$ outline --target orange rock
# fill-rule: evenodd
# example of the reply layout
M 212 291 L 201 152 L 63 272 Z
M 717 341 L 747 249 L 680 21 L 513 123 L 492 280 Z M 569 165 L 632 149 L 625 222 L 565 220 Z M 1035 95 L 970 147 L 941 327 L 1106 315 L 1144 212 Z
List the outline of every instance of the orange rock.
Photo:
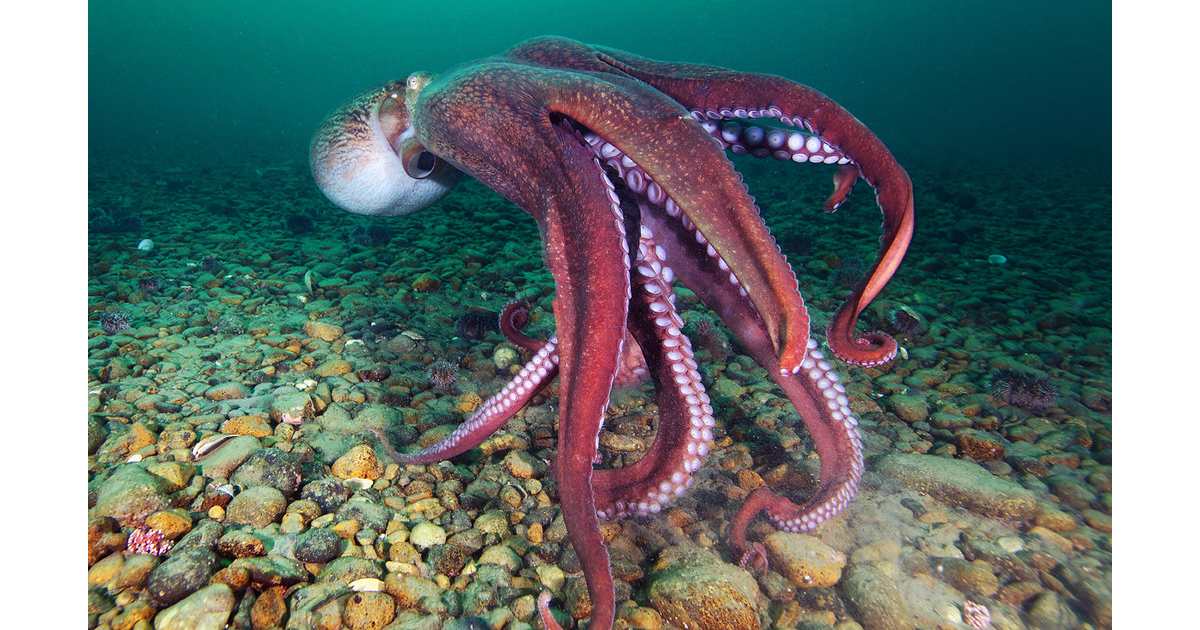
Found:
M 283 618 L 287 611 L 283 595 L 286 589 L 282 586 L 276 586 L 265 589 L 255 602 L 251 609 L 251 625 L 256 630 L 264 630 L 281 626 Z
M 272 435 L 272 428 L 265 418 L 255 415 L 248 415 L 232 418 L 224 422 L 221 427 L 221 432 L 226 434 L 243 435 L 249 435 L 258 438 L 260 438 Z

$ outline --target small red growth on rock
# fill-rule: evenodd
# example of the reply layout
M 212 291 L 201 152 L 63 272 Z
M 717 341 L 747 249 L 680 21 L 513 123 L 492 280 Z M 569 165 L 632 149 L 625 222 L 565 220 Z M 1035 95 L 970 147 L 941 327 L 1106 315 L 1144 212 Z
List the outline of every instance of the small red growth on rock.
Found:
M 168 552 L 173 547 L 173 541 L 167 539 L 162 531 L 145 527 L 141 527 L 133 531 L 129 536 L 126 543 L 126 551 L 129 553 L 146 554 L 154 556 L 160 556 Z

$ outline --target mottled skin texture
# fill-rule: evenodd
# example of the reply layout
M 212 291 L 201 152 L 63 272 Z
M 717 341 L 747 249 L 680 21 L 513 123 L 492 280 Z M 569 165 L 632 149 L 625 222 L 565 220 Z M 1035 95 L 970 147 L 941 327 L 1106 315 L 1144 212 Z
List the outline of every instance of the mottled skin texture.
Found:
M 615 606 L 608 554 L 599 530 L 599 519 L 655 513 L 687 488 L 712 443 L 713 413 L 670 291 L 675 280 L 686 285 L 727 324 L 743 348 L 769 372 L 803 418 L 821 460 L 821 487 L 800 506 L 764 487 L 753 493 L 730 526 L 730 543 L 745 564 L 763 565 L 762 547 L 746 540 L 746 526 L 763 511 L 777 527 L 806 532 L 843 509 L 854 495 L 862 470 L 861 444 L 844 389 L 810 333 L 808 315 L 792 269 L 781 254 L 724 149 L 747 149 L 721 141 L 719 124 L 727 119 L 766 118 L 794 133 L 807 133 L 839 160 L 827 211 L 837 208 L 860 177 L 875 188 L 884 217 L 881 255 L 832 321 L 826 338 L 833 353 L 850 364 L 879 365 L 895 356 L 896 342 L 881 333 L 855 334 L 856 318 L 887 283 L 902 259 L 914 229 L 910 179 L 881 142 L 854 117 L 819 92 L 781 78 L 696 65 L 661 63 L 560 38 L 540 38 L 434 78 L 409 78 L 404 116 L 381 117 L 386 143 L 405 157 L 424 151 L 495 190 L 532 215 L 540 229 L 547 263 L 557 286 L 553 307 L 556 335 L 545 343 L 524 335 L 521 309 L 506 309 L 500 329 L 534 355 L 516 378 L 443 442 L 416 453 L 395 454 L 405 463 L 428 463 L 467 451 L 496 430 L 556 375 L 559 379 L 560 423 L 555 472 L 564 519 L 587 582 L 592 603 L 591 629 L 612 627 Z M 621 469 L 595 470 L 598 437 L 612 388 L 648 378 L 654 382 L 660 419 L 654 443 L 641 462 Z M 314 170 L 324 190 L 346 161 L 329 149 L 341 134 L 381 133 L 344 115 L 332 118 L 314 142 Z M 398 88 L 391 86 L 375 96 L 377 111 L 399 108 Z M 541 597 L 544 624 L 556 628 Z M 357 135 L 350 148 L 363 146 Z

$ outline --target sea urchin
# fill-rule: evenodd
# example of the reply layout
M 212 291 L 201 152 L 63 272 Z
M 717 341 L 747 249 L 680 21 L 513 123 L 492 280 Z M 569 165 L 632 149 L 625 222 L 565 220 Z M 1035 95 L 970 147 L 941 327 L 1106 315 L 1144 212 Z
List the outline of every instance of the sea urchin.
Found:
M 998 371 L 992 380 L 992 396 L 1009 404 L 1032 411 L 1042 411 L 1053 406 L 1057 399 L 1058 389 L 1048 378 L 1026 373 L 1018 372 L 1014 370 L 1003 369 Z

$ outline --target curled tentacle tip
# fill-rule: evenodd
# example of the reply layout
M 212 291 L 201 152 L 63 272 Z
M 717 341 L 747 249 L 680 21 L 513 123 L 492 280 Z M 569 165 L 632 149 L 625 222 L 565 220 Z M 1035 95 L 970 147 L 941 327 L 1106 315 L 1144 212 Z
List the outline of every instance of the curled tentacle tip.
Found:
M 537 606 L 541 620 L 546 630 L 563 630 L 557 622 L 552 615 L 549 608 L 549 604 L 551 600 L 551 595 L 549 591 L 542 591 L 539 595 L 537 601 Z
M 892 361 L 898 353 L 899 345 L 892 336 L 877 330 L 857 338 L 851 335 L 840 336 L 830 329 L 828 340 L 830 349 L 839 359 L 848 364 L 864 367 L 876 367 L 884 365 Z
M 744 569 L 753 573 L 765 573 L 769 566 L 769 562 L 766 554 L 765 547 L 760 543 L 756 542 L 750 544 L 739 560 L 739 566 Z

